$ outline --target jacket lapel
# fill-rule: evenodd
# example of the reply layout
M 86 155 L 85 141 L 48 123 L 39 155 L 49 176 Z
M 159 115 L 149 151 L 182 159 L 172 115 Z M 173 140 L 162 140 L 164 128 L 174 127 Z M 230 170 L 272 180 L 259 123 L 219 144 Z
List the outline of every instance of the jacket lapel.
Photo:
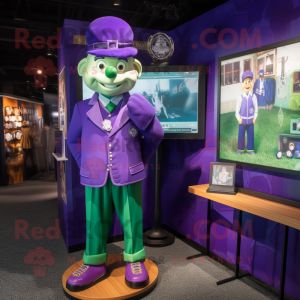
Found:
M 118 131 L 129 121 L 128 110 L 127 105 L 126 105 L 124 106 L 123 106 L 118 115 L 115 121 L 113 128 L 109 134 L 109 136 L 111 136 L 115 134 Z
M 95 93 L 89 102 L 89 105 L 93 105 L 92 107 L 86 114 L 93 123 L 107 135 L 110 136 L 114 135 L 117 132 L 129 121 L 128 111 L 127 104 L 130 95 L 127 91 L 127 93 L 125 93 L 123 97 L 122 106 L 115 121 L 114 125 L 111 131 L 109 132 L 103 129 L 103 117 L 101 113 L 100 106 L 98 102 L 98 93 Z
M 98 93 L 95 93 L 91 99 L 89 103 L 89 105 L 93 105 L 92 107 L 86 114 L 93 123 L 107 135 L 110 133 L 103 129 L 103 123 L 102 125 L 103 119 L 100 108 L 100 106 L 98 102 Z
M 127 93 L 125 93 L 123 97 L 122 106 L 115 121 L 113 128 L 109 134 L 109 136 L 111 136 L 113 135 L 121 129 L 129 120 L 127 104 L 130 95 L 127 91 Z

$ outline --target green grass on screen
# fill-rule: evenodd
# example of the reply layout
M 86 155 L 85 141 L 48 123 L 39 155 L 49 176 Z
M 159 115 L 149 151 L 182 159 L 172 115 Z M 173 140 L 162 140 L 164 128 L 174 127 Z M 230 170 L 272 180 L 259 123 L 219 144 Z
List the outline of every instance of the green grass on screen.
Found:
M 274 106 L 272 110 L 267 110 L 259 109 L 257 118 L 254 127 L 254 138 L 255 140 L 254 145 L 255 155 L 251 156 L 246 153 L 240 155 L 236 155 L 239 124 L 235 116 L 235 112 L 221 114 L 220 119 L 220 158 L 241 162 L 274 167 L 279 168 L 294 169 L 297 164 L 300 163 L 300 159 L 293 158 L 291 159 L 286 158 L 285 153 L 281 159 L 277 159 L 276 154 L 278 150 L 278 133 L 290 133 L 290 119 L 295 119 L 300 118 L 300 111 L 296 111 L 287 109 L 282 109 L 284 116 L 283 124 L 280 126 L 278 119 L 279 108 Z M 246 136 L 246 146 L 247 144 L 247 134 Z

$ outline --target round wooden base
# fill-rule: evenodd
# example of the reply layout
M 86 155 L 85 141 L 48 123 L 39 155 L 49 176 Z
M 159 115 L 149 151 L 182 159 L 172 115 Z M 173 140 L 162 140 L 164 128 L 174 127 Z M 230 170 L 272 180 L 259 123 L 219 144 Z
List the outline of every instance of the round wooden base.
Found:
M 155 263 L 150 260 L 146 259 L 144 263 L 149 275 L 149 284 L 145 288 L 139 289 L 132 289 L 126 285 L 125 280 L 125 272 L 126 262 L 123 261 L 123 255 L 119 254 L 112 254 L 108 255 L 107 264 L 109 275 L 107 278 L 101 281 L 89 288 L 85 290 L 77 292 L 73 292 L 69 291 L 66 287 L 66 282 L 70 275 L 75 271 L 83 264 L 82 260 L 74 264 L 67 269 L 63 275 L 62 280 L 63 287 L 66 293 L 75 298 L 79 299 L 90 300 L 90 299 L 97 300 L 107 300 L 134 299 L 138 299 L 145 296 L 152 291 L 155 287 L 157 283 L 158 275 L 158 269 Z

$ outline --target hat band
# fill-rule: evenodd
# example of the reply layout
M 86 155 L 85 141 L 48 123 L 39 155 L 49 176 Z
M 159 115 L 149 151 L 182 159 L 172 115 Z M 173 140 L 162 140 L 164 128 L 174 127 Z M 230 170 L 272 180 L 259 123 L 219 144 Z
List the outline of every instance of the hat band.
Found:
M 100 42 L 89 45 L 88 46 L 88 50 L 99 49 L 99 48 L 104 49 L 113 49 L 124 48 L 128 47 L 133 46 L 133 44 L 132 42 L 126 43 L 119 43 L 118 40 L 108 40 L 105 42 Z

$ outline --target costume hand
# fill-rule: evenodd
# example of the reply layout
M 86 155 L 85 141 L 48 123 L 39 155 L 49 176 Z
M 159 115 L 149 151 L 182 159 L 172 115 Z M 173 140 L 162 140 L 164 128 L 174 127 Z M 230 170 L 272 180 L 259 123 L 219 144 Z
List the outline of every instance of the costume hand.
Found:
M 149 101 L 143 96 L 139 94 L 135 93 L 131 95 L 128 100 L 128 104 L 130 103 L 132 105 L 139 105 L 146 102 L 149 103 Z M 154 97 L 151 98 L 154 99 Z
M 138 128 L 144 130 L 149 124 L 152 120 L 155 115 L 155 109 L 149 101 L 142 96 L 138 94 L 133 94 L 129 99 L 127 104 L 128 110 L 128 114 L 129 118 L 133 121 Z
M 239 119 L 239 124 L 242 124 L 242 119 Z
M 253 124 L 255 124 L 255 119 L 253 119 Z

